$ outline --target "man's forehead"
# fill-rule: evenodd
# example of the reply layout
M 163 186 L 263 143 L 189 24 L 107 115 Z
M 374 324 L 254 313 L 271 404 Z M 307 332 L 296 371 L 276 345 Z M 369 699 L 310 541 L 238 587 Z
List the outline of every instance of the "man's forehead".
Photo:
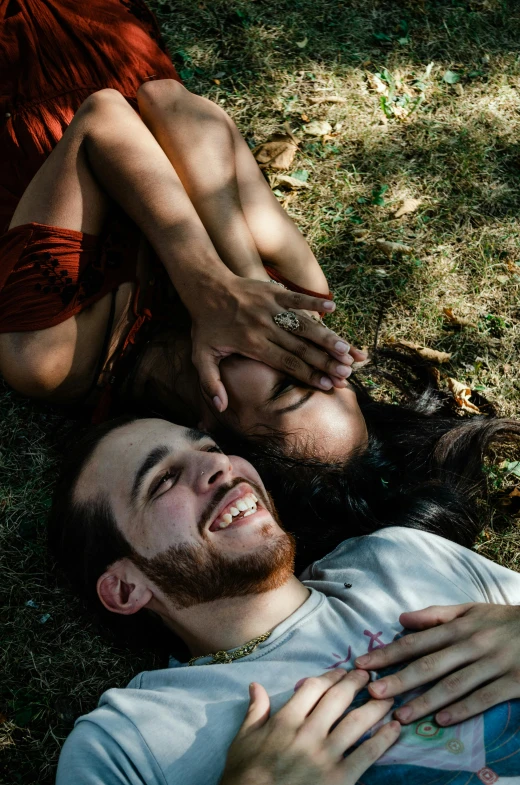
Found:
M 138 420 L 110 431 L 97 445 L 79 477 L 74 494 L 78 499 L 89 497 L 105 491 L 109 492 L 115 478 L 119 487 L 131 484 L 133 474 L 149 451 L 159 446 L 167 448 L 168 453 L 174 453 L 178 449 L 193 441 L 194 432 L 187 428 L 163 420 L 150 418 Z

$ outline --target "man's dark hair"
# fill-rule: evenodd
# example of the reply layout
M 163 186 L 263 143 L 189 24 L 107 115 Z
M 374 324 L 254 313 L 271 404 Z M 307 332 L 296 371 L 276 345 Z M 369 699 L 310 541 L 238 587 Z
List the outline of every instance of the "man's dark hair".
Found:
M 115 644 L 140 648 L 144 642 L 147 648 L 160 649 L 163 653 L 175 651 L 178 656 L 185 656 L 184 648 L 180 641 L 161 624 L 157 623 L 146 611 L 139 611 L 136 615 L 127 616 L 111 613 L 104 608 L 97 595 L 96 587 L 98 579 L 110 565 L 123 558 L 132 558 L 134 550 L 118 526 L 108 500 L 100 497 L 87 502 L 80 502 L 74 498 L 74 492 L 78 479 L 101 441 L 111 432 L 139 419 L 132 415 L 125 415 L 96 426 L 89 427 L 73 439 L 65 450 L 60 475 L 54 493 L 49 522 L 48 539 L 50 553 L 77 593 L 95 614 L 103 629 Z

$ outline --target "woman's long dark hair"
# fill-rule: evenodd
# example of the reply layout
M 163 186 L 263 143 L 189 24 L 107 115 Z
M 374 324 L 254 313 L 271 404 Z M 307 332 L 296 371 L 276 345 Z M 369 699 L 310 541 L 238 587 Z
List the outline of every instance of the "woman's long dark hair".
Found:
M 289 453 L 283 435 L 273 432 L 264 436 L 249 437 L 223 430 L 216 438 L 227 452 L 236 452 L 254 463 L 275 501 L 284 522 L 298 540 L 298 564 L 303 566 L 328 552 L 345 538 L 370 533 L 387 526 L 399 525 L 436 533 L 462 545 L 471 546 L 484 522 L 489 508 L 481 504 L 486 486 L 484 459 L 491 446 L 520 439 L 520 423 L 514 420 L 497 418 L 489 405 L 489 415 L 460 418 L 453 409 L 451 397 L 437 390 L 432 380 L 431 365 L 413 356 L 393 351 L 380 351 L 377 356 L 397 365 L 397 373 L 371 368 L 370 372 L 390 379 L 409 399 L 403 404 L 376 401 L 361 380 L 354 381 L 359 404 L 367 425 L 369 437 L 368 446 L 351 454 L 345 462 L 326 462 Z

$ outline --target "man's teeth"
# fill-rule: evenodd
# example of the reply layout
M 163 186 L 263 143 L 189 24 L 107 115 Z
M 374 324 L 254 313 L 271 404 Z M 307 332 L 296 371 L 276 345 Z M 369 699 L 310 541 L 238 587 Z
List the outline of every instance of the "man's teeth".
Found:
M 224 514 L 218 523 L 218 527 L 221 529 L 227 528 L 232 523 L 233 519 L 243 513 L 242 517 L 247 517 L 253 514 L 257 511 L 257 506 L 258 498 L 253 494 L 249 494 L 244 497 L 236 501 L 233 506 L 229 508 L 229 512 Z

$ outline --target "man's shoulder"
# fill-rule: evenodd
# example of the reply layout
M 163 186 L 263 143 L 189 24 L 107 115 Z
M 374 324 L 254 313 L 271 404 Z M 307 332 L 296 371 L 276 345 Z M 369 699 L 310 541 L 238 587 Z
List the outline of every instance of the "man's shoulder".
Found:
M 432 549 L 436 551 L 447 551 L 453 548 L 462 549 L 462 546 L 458 546 L 437 535 L 420 530 L 396 526 L 391 526 L 373 533 L 348 539 L 339 544 L 333 551 L 308 567 L 300 577 L 304 580 L 314 578 L 323 577 L 333 571 L 344 568 L 355 563 L 358 568 L 367 560 L 372 567 L 382 562 L 386 563 L 390 561 L 394 564 L 397 557 L 405 562 L 409 559 L 416 561 L 427 558 Z

